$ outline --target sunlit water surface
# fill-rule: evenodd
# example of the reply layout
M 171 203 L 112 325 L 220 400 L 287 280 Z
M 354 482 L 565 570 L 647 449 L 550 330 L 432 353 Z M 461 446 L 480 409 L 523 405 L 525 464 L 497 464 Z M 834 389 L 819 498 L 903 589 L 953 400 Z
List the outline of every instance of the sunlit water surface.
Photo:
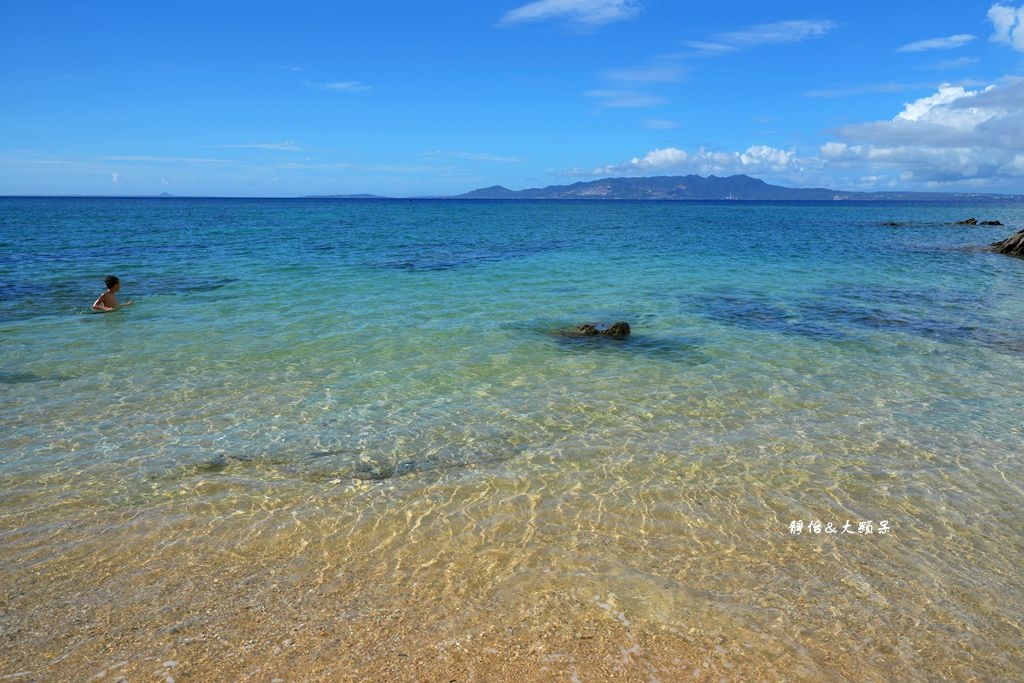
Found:
M 506 203 L 502 202 L 0 199 L 0 675 L 34 680 L 161 672 L 359 678 L 386 665 L 410 679 L 428 652 L 445 668 L 461 656 L 530 657 L 530 675 L 672 679 L 674 674 L 797 679 L 1006 679 L 1023 676 L 1024 390 L 1024 262 L 976 249 L 1024 227 L 1020 204 Z M 108 271 L 120 275 L 130 308 L 104 316 L 87 311 Z M 633 325 L 628 340 L 580 339 L 558 334 L 578 322 L 621 320 Z M 949 225 L 970 215 L 1005 223 L 992 229 Z

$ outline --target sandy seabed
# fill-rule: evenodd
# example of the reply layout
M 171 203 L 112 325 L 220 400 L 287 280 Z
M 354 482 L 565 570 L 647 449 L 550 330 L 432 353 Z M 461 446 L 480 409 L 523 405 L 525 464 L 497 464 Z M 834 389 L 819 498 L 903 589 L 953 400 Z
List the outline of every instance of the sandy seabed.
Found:
M 829 548 L 822 539 L 788 537 L 783 524 L 773 522 L 769 534 L 727 534 L 664 491 L 631 492 L 632 507 L 609 504 L 616 488 L 610 480 L 589 491 L 575 485 L 549 496 L 534 480 L 461 477 L 457 473 L 400 495 L 385 484 L 353 484 L 343 500 L 268 496 L 262 504 L 210 503 L 217 497 L 171 488 L 160 505 L 92 508 L 63 500 L 74 511 L 48 522 L 4 516 L 0 539 L 14 560 L 0 568 L 0 681 L 475 681 L 876 680 L 979 679 L 980 673 L 1012 672 L 1022 653 L 1003 650 L 1003 660 L 975 655 L 976 642 L 959 633 L 956 612 L 940 605 L 894 606 L 905 587 L 886 570 L 850 569 L 857 556 L 900 558 L 899 539 L 863 538 Z M 706 516 L 726 520 L 728 508 L 712 499 Z M 816 577 L 832 582 L 834 593 L 807 589 Z M 991 631 L 1006 642 L 1006 626 Z
M 650 629 L 630 623 L 614 594 L 593 597 L 584 589 L 549 590 L 510 597 L 507 604 L 473 595 L 453 596 L 443 587 L 405 580 L 369 589 L 342 571 L 326 582 L 312 566 L 306 572 L 262 570 L 202 567 L 197 561 L 190 571 L 170 578 L 153 569 L 76 580 L 78 590 L 51 592 L 43 587 L 57 578 L 48 574 L 25 577 L 5 599 L 3 655 L 0 659 L 0 680 L 27 681 L 135 680 L 372 681 L 626 681 L 814 679 L 813 671 L 762 668 L 742 644 L 701 632 L 681 633 L 676 629 Z M 852 676 L 857 670 L 835 661 L 836 677 Z

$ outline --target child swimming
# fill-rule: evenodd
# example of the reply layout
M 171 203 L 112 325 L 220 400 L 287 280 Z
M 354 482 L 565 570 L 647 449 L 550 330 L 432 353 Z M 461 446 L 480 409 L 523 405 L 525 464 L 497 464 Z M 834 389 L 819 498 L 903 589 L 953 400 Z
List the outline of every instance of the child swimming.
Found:
M 105 278 L 105 283 L 107 290 L 100 295 L 92 305 L 93 310 L 101 312 L 108 312 L 116 310 L 122 306 L 115 297 L 120 288 L 120 280 L 116 276 L 110 275 Z M 127 301 L 124 306 L 132 305 L 133 301 Z

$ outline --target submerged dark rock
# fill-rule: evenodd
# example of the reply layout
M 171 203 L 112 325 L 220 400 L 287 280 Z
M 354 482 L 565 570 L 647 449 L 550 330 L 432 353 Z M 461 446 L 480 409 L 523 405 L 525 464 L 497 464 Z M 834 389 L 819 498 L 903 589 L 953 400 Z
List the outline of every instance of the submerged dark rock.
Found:
M 985 300 L 969 292 L 945 289 L 924 289 L 858 286 L 822 290 L 809 296 L 778 302 L 757 293 L 731 292 L 707 297 L 701 301 L 704 315 L 712 320 L 746 329 L 838 341 L 856 338 L 864 332 L 898 333 L 954 344 L 979 344 L 1004 350 L 1014 347 L 1020 335 L 1015 329 L 1006 329 L 987 315 L 988 306 Z
M 617 338 L 623 338 L 629 336 L 631 331 L 629 323 L 624 321 L 618 321 L 610 325 L 606 325 L 602 323 L 588 323 L 577 325 L 563 333 L 568 336 L 593 336 L 602 335 Z
M 704 314 L 712 320 L 752 330 L 760 330 L 791 335 L 839 339 L 845 336 L 841 331 L 822 322 L 825 318 L 804 315 L 801 310 L 784 308 L 757 294 L 729 293 L 708 296 L 701 302 Z
M 352 472 L 351 477 L 358 480 L 381 481 L 389 479 L 395 476 L 397 469 L 393 466 L 384 464 L 380 465 L 363 466 L 358 468 Z
M 997 253 L 1020 257 L 1024 257 L 1024 229 L 1007 238 L 993 244 L 989 247 Z
M 69 378 L 61 376 L 56 375 L 52 376 L 44 376 L 29 372 L 10 372 L 0 371 L 0 384 L 17 384 L 33 382 L 56 381 L 62 381 Z
M 954 225 L 979 226 L 1002 226 L 1003 224 L 997 220 L 992 220 L 978 221 L 976 218 L 972 217 L 964 220 L 955 222 Z
M 218 454 L 201 460 L 196 463 L 196 469 L 200 471 L 220 471 L 226 468 L 230 463 L 228 457 L 223 454 Z

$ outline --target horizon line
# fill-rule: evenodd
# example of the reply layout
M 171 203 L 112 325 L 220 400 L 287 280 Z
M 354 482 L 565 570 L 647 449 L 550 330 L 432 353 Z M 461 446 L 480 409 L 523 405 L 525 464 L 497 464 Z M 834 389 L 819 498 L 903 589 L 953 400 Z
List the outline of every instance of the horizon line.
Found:
M 612 202 L 645 202 L 666 203 L 722 201 L 727 202 L 829 202 L 842 201 L 861 202 L 874 200 L 870 198 L 859 199 L 851 196 L 828 199 L 817 198 L 807 199 L 777 199 L 726 197 L 710 198 L 666 198 L 536 197 L 521 198 L 517 197 L 466 197 L 462 195 L 418 195 L 414 196 L 382 195 L 364 195 L 354 194 L 322 195 L 150 195 L 60 194 L 0 194 L 0 199 L 174 199 L 291 200 L 372 201 L 426 201 L 449 200 L 480 202 L 514 201 L 607 203 Z M 941 196 L 968 198 L 973 197 L 1024 201 L 1024 194 L 970 191 L 921 191 L 909 190 L 849 191 L 835 190 L 836 194 L 865 195 L 880 195 L 877 201 L 886 201 L 883 195 L 924 195 L 921 199 L 904 198 L 903 201 L 942 201 Z

